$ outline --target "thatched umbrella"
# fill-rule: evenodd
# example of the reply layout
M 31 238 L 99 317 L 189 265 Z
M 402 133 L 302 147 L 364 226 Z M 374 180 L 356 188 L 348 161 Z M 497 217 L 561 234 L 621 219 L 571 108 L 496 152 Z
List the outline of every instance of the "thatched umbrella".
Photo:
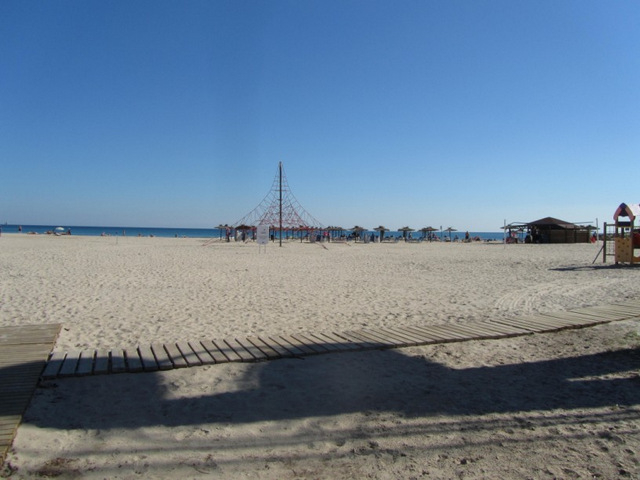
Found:
M 220 224 L 216 227 L 219 231 L 220 240 L 222 237 L 222 231 L 225 230 L 225 232 L 227 228 L 230 228 L 228 224 L 223 225 L 221 224 Z
M 405 241 L 407 240 L 407 236 L 408 232 L 412 232 L 415 231 L 415 230 L 407 226 L 397 229 L 403 233 L 403 237 Z
M 356 225 L 352 230 L 355 236 L 356 242 L 358 239 L 364 230 L 365 231 L 366 229 L 360 226 Z
M 344 230 L 344 228 L 340 226 L 328 226 L 326 229 L 329 234 L 329 238 L 334 237 L 341 237 Z M 330 235 L 333 231 L 334 235 Z
M 456 231 L 458 231 L 455 228 L 449 227 L 444 231 L 446 231 L 449 233 L 449 237 L 451 241 L 451 232 Z
M 438 231 L 438 229 L 430 226 L 426 228 L 428 228 L 429 233 L 432 233 Z M 435 239 L 435 235 L 431 235 L 430 238 L 430 242 L 434 237 Z
M 373 229 L 379 232 L 380 238 L 380 242 L 382 242 L 384 237 L 385 232 L 390 230 L 385 227 L 381 225 Z
M 235 227 L 236 231 L 240 231 L 243 233 L 243 237 L 246 237 L 246 232 L 249 231 L 253 230 L 255 227 L 243 224 Z M 237 236 L 236 239 L 237 241 Z
M 422 233 L 424 238 L 430 233 L 438 230 L 430 226 L 428 227 L 424 227 L 420 230 Z

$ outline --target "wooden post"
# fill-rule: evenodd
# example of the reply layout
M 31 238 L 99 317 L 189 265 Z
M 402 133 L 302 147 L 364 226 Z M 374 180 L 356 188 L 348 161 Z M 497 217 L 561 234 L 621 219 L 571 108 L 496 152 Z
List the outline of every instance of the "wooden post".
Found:
M 606 263 L 607 249 L 607 224 L 608 223 L 604 222 L 603 227 L 604 228 L 603 233 L 603 249 L 602 247 L 603 255 L 603 263 Z

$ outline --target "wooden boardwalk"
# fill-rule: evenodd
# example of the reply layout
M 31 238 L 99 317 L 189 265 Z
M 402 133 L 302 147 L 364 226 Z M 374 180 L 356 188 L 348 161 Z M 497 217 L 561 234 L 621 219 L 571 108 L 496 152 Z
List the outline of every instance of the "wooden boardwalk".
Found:
M 640 299 L 614 305 L 582 308 L 561 312 L 464 324 L 429 326 L 406 326 L 389 328 L 375 327 L 336 333 L 297 333 L 272 336 L 256 336 L 244 338 L 209 339 L 135 346 L 110 351 L 96 350 L 71 352 L 57 351 L 53 352 L 42 375 L 43 379 L 78 376 L 123 373 L 146 372 L 233 362 L 254 362 L 291 357 L 300 357 L 324 353 L 394 348 L 482 339 L 495 339 L 576 328 L 581 328 L 640 316 Z
M 15 435 L 18 425 L 38 383 L 60 329 L 60 325 L 31 325 L 16 327 L 6 327 L 0 328 L 0 464 L 1 466 Z

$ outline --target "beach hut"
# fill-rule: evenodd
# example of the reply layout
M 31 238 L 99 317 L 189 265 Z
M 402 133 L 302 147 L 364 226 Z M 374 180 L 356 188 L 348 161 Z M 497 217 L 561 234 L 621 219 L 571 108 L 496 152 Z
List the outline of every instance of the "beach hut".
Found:
M 552 217 L 546 217 L 541 219 L 531 222 L 525 224 L 529 232 L 528 236 L 530 241 L 537 243 L 589 243 L 592 226 L 579 225 L 565 221 Z

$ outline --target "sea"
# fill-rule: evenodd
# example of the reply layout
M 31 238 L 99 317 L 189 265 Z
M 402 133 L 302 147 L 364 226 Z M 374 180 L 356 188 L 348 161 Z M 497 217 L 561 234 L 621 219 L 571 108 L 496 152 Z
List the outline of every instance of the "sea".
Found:
M 48 232 L 61 233 L 71 232 L 71 235 L 86 236 L 131 236 L 175 238 L 223 238 L 226 233 L 225 229 L 211 228 L 170 228 L 119 226 L 85 226 L 63 225 L 35 225 L 1 224 L 0 233 L 29 233 L 44 234 Z M 478 238 L 484 241 L 502 241 L 504 232 L 475 232 L 469 231 L 470 238 Z M 432 234 L 441 239 L 464 239 L 465 231 L 443 232 L 437 231 Z M 396 231 L 385 232 L 385 238 L 395 237 L 402 238 L 402 232 Z M 412 239 L 421 239 L 422 235 L 421 231 L 411 232 Z M 378 235 L 376 231 L 367 231 L 365 236 Z M 344 234 L 348 236 L 353 232 L 345 228 Z M 277 238 L 278 232 L 274 232 Z

